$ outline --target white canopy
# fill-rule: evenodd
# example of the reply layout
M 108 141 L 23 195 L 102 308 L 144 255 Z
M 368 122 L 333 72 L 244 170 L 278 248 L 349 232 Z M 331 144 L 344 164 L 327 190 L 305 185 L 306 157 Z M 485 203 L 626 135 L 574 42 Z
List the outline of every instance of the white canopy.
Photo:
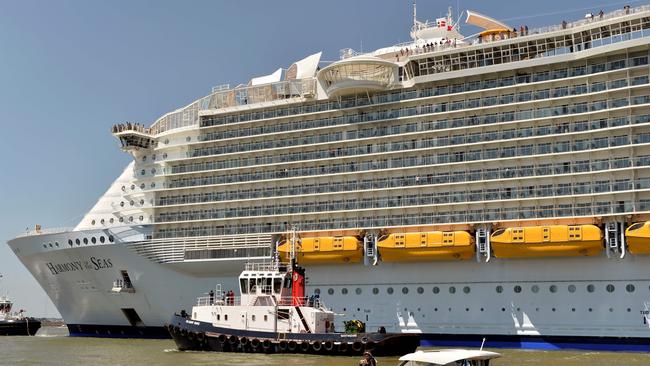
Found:
M 496 29 L 510 29 L 512 28 L 503 23 L 492 18 L 474 11 L 467 10 L 467 16 L 466 23 L 480 27 L 487 30 Z
M 268 75 L 252 78 L 249 85 L 253 86 L 271 83 L 278 82 L 281 80 L 282 70 L 282 68 L 278 68 L 274 73 Z
M 399 360 L 402 361 L 412 361 L 430 363 L 437 365 L 443 365 L 462 360 L 483 360 L 497 358 L 501 356 L 499 353 L 479 350 L 451 349 L 442 349 L 444 350 L 428 351 L 426 352 L 420 351 L 402 356 Z
M 319 52 L 306 57 L 305 58 L 294 63 L 297 68 L 297 72 L 296 79 L 308 78 L 309 77 L 314 77 L 319 64 L 322 53 L 323 52 Z

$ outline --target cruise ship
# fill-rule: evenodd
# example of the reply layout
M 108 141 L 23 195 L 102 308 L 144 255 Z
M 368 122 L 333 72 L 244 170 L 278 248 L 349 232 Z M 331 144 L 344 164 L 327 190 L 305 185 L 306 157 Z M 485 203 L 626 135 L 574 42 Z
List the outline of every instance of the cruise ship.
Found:
M 163 326 L 178 309 L 190 309 L 207 291 L 247 290 L 256 280 L 236 281 L 245 264 L 295 258 L 308 272 L 307 290 L 337 312 L 337 329 L 344 320 L 359 319 L 370 329 L 421 333 L 423 345 L 477 346 L 484 337 L 490 347 L 575 348 L 650 351 L 650 6 L 628 7 L 538 29 L 514 26 L 473 11 L 421 23 L 413 13 L 412 41 L 364 53 L 345 48 L 337 61 L 323 62 L 320 52 L 236 87 L 221 85 L 199 100 L 168 113 L 151 124 L 117 123 L 110 131 L 133 160 L 74 229 L 37 228 L 9 241 L 9 246 L 52 299 L 73 336 L 122 337 L 167 337 Z M 461 21 L 481 30 L 470 37 L 461 34 Z M 242 322 L 255 322 L 242 312 Z

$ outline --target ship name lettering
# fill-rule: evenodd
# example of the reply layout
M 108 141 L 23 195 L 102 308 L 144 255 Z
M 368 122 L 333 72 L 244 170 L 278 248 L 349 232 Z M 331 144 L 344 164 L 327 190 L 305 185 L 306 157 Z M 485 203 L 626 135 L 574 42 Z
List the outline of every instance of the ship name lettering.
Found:
M 95 270 L 111 268 L 113 267 L 112 263 L 110 259 L 105 259 L 93 257 L 91 257 L 90 260 L 93 265 L 93 269 Z
M 83 270 L 83 267 L 81 261 L 72 261 L 74 262 L 60 263 L 56 263 L 48 262 L 46 265 L 53 275 L 56 275 L 60 273 L 67 272 L 79 271 Z

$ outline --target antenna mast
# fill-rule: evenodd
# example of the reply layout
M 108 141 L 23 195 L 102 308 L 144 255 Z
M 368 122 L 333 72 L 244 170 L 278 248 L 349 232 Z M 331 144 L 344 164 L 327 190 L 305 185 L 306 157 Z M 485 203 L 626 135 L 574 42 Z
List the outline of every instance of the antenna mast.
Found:
M 416 0 L 414 0 L 413 3 L 413 26 L 414 32 L 417 28 L 417 19 Z

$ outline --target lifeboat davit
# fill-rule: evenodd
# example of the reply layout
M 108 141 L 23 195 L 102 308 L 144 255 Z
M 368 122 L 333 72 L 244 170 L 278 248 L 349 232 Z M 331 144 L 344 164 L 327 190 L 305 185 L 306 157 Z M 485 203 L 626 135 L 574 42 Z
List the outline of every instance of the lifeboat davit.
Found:
M 379 239 L 377 245 L 382 261 L 387 262 L 403 262 L 449 260 L 465 260 L 474 256 L 474 248 L 473 237 L 468 232 L 462 231 L 455 231 L 449 232 L 435 231 L 433 232 L 401 233 L 393 233 Z
M 628 251 L 634 254 L 650 254 L 650 221 L 646 221 L 633 224 L 627 228 L 625 232 L 627 247 Z
M 351 236 L 342 236 L 340 237 L 316 237 L 302 238 L 296 245 L 296 258 L 299 264 L 321 264 L 344 263 L 359 263 L 362 259 L 363 244 L 357 237 Z M 277 247 L 282 261 L 286 263 L 290 261 L 291 242 L 286 240 Z
M 494 256 L 498 258 L 523 258 L 546 257 L 577 256 L 595 256 L 603 250 L 603 235 L 601 229 L 593 225 L 555 225 L 553 226 L 539 226 L 501 229 L 496 230 L 491 236 L 490 242 Z

